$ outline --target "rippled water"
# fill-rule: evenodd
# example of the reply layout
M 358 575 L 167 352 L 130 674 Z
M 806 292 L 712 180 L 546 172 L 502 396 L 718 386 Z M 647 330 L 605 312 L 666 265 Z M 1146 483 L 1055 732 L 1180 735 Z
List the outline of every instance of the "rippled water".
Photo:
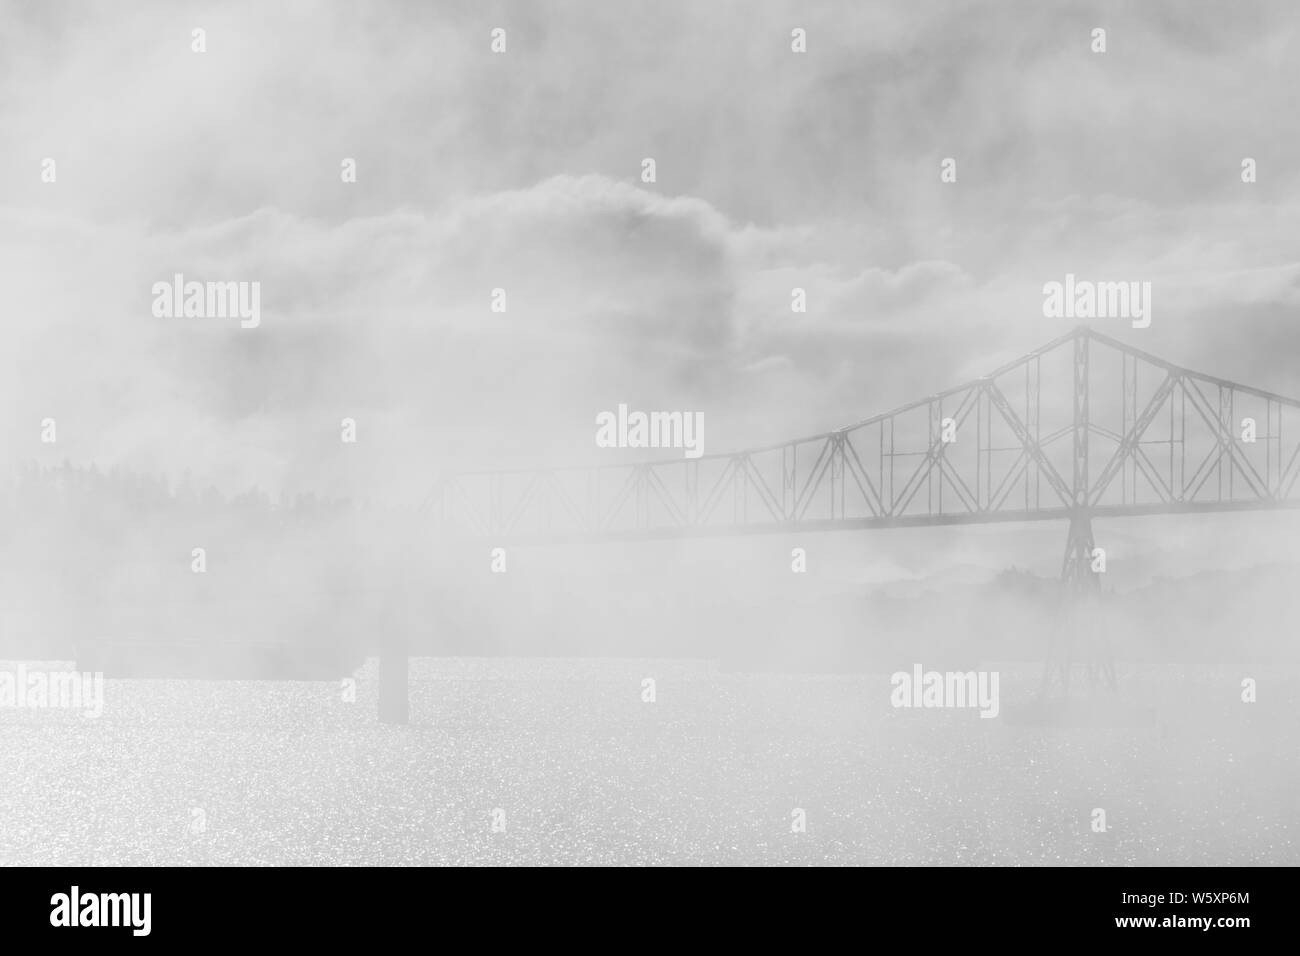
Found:
M 0 709 L 0 861 L 15 864 L 463 864 L 519 863 L 1206 864 L 1296 864 L 1300 769 L 1297 682 L 1274 683 L 1254 706 L 1239 703 L 1234 675 L 1165 682 L 1129 676 L 1122 695 L 1153 710 L 1157 718 L 1128 727 L 1025 726 L 1006 719 L 980 720 L 973 711 L 892 710 L 887 675 L 772 677 L 720 674 L 700 663 L 655 661 L 487 661 L 438 659 L 412 662 L 412 725 L 396 728 L 376 723 L 374 668 L 360 671 L 355 702 L 346 702 L 337 683 L 299 682 L 106 681 L 104 715 L 95 721 L 70 711 Z M 1002 675 L 1005 712 L 1037 688 L 1036 672 Z M 1106 809 L 1108 832 L 1091 832 L 1092 809 Z M 641 702 L 643 677 L 656 678 L 656 702 Z M 806 811 L 807 831 L 791 833 L 793 809 Z

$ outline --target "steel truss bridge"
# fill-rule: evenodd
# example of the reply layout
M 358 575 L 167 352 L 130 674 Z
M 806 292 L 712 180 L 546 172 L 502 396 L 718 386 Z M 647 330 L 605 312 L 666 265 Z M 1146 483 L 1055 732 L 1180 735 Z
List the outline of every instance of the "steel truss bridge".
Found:
M 763 447 L 707 456 L 588 467 L 457 473 L 439 478 L 425 504 L 440 529 L 505 544 L 839 530 L 1282 508 L 1300 506 L 1300 401 L 1182 368 L 1082 326 L 984 377 L 824 434 Z M 1254 421 L 1253 435 L 1243 438 L 1245 418 Z
M 703 456 L 601 466 L 446 474 L 438 479 L 424 505 L 441 533 L 482 539 L 494 545 L 871 529 L 1060 519 L 1069 523 L 1062 568 L 1063 592 L 1071 605 L 1100 591 L 1099 576 L 1091 571 L 1094 548 L 1092 518 L 1300 507 L 1300 401 L 1187 369 L 1082 326 L 982 377 L 833 431 L 759 448 Z M 1068 684 L 1068 650 L 1059 675 Z

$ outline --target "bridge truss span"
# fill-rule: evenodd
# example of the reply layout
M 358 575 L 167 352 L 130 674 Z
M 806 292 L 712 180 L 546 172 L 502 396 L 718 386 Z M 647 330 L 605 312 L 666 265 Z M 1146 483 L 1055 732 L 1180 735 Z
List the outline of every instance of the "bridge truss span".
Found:
M 605 466 L 443 474 L 425 502 L 437 525 L 448 532 L 506 543 L 727 535 L 1063 519 L 1152 514 L 1289 508 L 1300 505 L 1300 401 L 1183 368 L 1082 326 L 984 377 L 824 434 L 730 453 Z

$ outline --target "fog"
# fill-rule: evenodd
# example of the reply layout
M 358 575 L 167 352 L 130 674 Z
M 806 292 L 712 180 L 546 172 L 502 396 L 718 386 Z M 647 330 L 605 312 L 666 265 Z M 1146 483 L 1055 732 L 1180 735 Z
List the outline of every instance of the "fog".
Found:
M 1296 18 L 1281 0 L 1229 11 L 1211 3 L 1099 3 L 1082 12 L 1015 2 L 926 11 L 909 4 L 380 3 L 340 8 L 85 3 L 16 6 L 0 38 L 0 238 L 6 343 L 0 363 L 0 666 L 103 673 L 106 694 L 96 723 L 0 688 L 0 745 L 23 757 L 0 775 L 14 808 L 0 829 L 0 861 L 207 863 L 1275 864 L 1300 862 L 1295 842 L 1300 654 L 1294 636 L 1300 554 L 1294 484 L 1300 398 L 1300 193 L 1293 175 Z M 1091 331 L 1087 429 L 1078 425 L 1071 340 L 1033 367 L 1039 385 L 997 378 L 1025 439 L 984 391 L 941 454 L 935 436 L 960 395 L 871 426 L 863 421 L 987 376 L 1082 324 Z M 706 483 L 692 491 L 683 448 L 602 447 L 597 422 L 620 408 L 701 416 Z M 1151 322 L 1049 317 L 1043 287 L 1066 278 L 1151 284 Z M 261 319 L 159 313 L 153 288 L 172 279 L 258 284 Z M 783 451 L 713 485 L 729 455 L 851 428 L 851 458 L 783 485 Z M 1051 472 L 1071 481 L 1081 433 L 1092 481 L 1126 448 L 1132 458 L 1088 508 L 1052 498 Z M 998 675 L 996 715 L 908 684 L 927 673 Z M 1088 512 L 1102 565 L 1062 575 L 1070 509 Z M 595 467 L 629 480 L 628 504 L 583 510 Z M 114 767 L 153 766 L 157 789 L 118 791 Z M 79 812 L 80 772 L 100 782 L 112 802 Z M 288 819 L 300 805 L 328 822 L 304 837 Z M 574 497 L 527 498 L 539 473 Z M 1005 520 L 989 502 L 1002 489 L 1023 520 Z M 1193 375 L 1160 404 L 1167 368 Z M 423 801 L 429 818 L 397 817 L 384 808 Z M 214 829 L 184 832 L 195 807 Z M 1124 440 L 1151 401 L 1148 431 Z

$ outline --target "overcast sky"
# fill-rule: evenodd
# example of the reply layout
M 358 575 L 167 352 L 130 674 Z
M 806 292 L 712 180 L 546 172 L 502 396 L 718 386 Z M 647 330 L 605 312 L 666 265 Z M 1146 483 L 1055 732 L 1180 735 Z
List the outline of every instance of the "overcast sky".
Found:
M 0 240 L 7 340 L 0 433 L 9 459 L 67 459 L 194 476 L 198 483 L 417 499 L 439 466 L 578 462 L 590 458 L 595 413 L 618 406 L 703 411 L 709 453 L 827 430 L 976 376 L 1070 329 L 1074 320 L 1043 318 L 1042 285 L 1065 275 L 1153 282 L 1152 327 L 1097 319 L 1098 329 L 1192 368 L 1300 397 L 1300 146 L 1294 3 L 913 3 L 533 3 L 0 3 Z M 262 282 L 262 326 L 153 317 L 150 286 L 173 275 Z M 39 420 L 58 420 L 58 454 L 39 445 Z M 341 417 L 357 418 L 358 446 L 339 445 Z M 807 288 L 808 313 L 789 311 L 793 286 Z M 939 162 L 957 159 L 958 183 L 940 183 Z M 491 28 L 507 29 L 507 53 L 490 53 Z M 1091 53 L 1091 28 L 1107 29 L 1107 53 Z M 507 289 L 508 312 L 489 311 L 492 288 Z M 1241 183 L 1242 158 L 1258 161 L 1258 183 Z M 657 160 L 657 183 L 640 182 L 642 158 Z M 356 158 L 357 183 L 339 181 L 343 158 Z M 807 54 L 789 50 L 794 27 L 807 30 Z M 57 183 L 40 182 L 43 158 L 57 160 Z M 192 28 L 207 30 L 207 53 L 191 52 Z

